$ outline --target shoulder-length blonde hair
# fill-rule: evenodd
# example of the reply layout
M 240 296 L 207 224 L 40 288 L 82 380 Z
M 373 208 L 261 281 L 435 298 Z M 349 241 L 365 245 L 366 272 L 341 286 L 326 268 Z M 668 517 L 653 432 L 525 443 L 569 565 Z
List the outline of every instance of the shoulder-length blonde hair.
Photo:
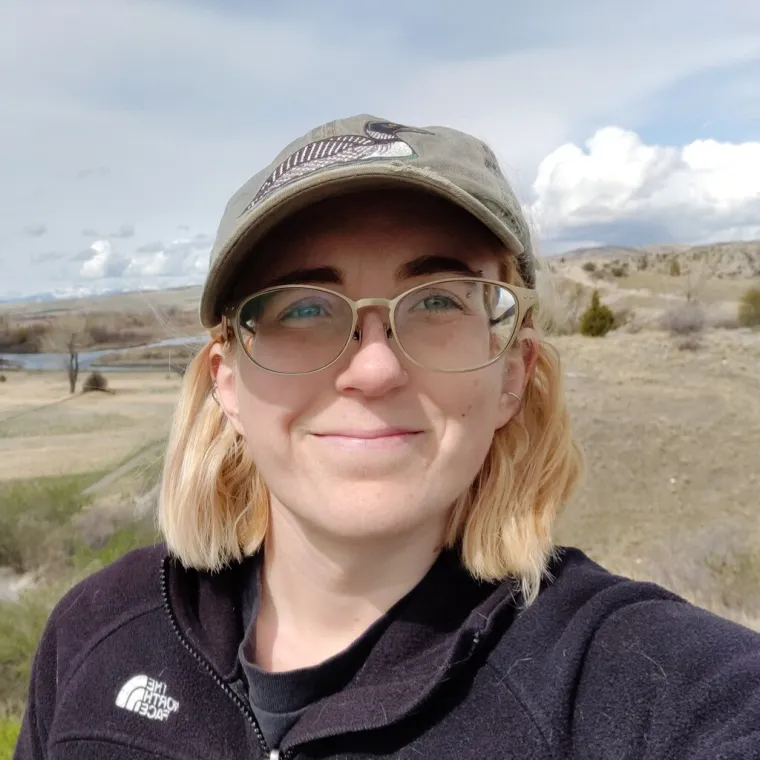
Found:
M 525 323 L 538 331 L 536 367 L 526 386 L 521 412 L 496 434 L 479 474 L 454 505 L 446 537 L 447 546 L 461 545 L 463 563 L 474 577 L 488 581 L 511 579 L 519 584 L 525 606 L 535 601 L 553 552 L 553 525 L 561 507 L 568 500 L 583 471 L 583 455 L 572 434 L 564 397 L 560 358 L 531 313 Z M 215 334 L 191 361 L 185 374 L 170 433 L 160 487 L 158 511 L 159 527 L 170 551 L 185 565 L 213 572 L 258 550 L 266 537 L 269 521 L 269 492 L 241 440 L 212 396 L 210 353 L 213 343 L 224 342 L 227 351 L 232 347 L 221 334 Z M 523 285 L 511 258 L 503 259 L 502 275 L 507 282 Z

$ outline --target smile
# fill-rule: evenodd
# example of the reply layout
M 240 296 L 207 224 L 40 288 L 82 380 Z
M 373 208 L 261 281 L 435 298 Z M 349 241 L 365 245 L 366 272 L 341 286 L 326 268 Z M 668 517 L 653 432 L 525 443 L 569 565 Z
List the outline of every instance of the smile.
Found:
M 381 449 L 392 448 L 409 444 L 421 437 L 423 431 L 391 428 L 371 431 L 361 430 L 351 430 L 314 434 L 315 438 L 325 443 L 344 448 L 355 449 Z

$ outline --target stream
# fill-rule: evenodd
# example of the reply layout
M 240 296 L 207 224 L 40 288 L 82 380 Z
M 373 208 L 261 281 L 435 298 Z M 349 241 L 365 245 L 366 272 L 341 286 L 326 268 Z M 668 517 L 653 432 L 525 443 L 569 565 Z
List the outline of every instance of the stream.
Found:
M 32 371 L 59 371 L 68 367 L 68 353 L 29 353 L 25 354 L 5 353 L 0 353 L 0 360 L 5 360 L 10 363 L 11 367 Z M 79 365 L 80 371 L 91 369 L 100 357 L 117 352 L 177 345 L 196 345 L 205 341 L 208 336 L 202 336 L 170 338 L 155 342 L 126 348 L 110 348 L 91 351 L 80 351 L 79 356 Z M 133 366 L 128 365 L 112 366 L 96 366 L 97 370 L 101 372 L 127 371 L 133 369 L 147 369 L 153 365 L 142 364 Z

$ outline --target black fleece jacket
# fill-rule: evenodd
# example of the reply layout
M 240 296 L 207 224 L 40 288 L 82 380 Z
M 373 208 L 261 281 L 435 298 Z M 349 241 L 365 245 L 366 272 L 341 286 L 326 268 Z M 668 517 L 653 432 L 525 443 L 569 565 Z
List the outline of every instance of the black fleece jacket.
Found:
M 460 566 L 455 555 L 447 552 L 399 607 L 363 666 L 347 686 L 310 706 L 277 749 L 266 747 L 248 703 L 237 652 L 245 627 L 240 604 L 246 561 L 214 575 L 184 569 L 157 547 L 135 551 L 77 585 L 58 603 L 44 631 L 33 666 L 29 700 L 14 760 L 146 760 L 153 757 L 180 760 L 351 758 L 570 760 L 760 760 L 760 634 L 696 608 L 664 589 L 612 575 L 575 549 L 563 549 L 536 603 L 520 612 L 509 584 L 476 584 Z

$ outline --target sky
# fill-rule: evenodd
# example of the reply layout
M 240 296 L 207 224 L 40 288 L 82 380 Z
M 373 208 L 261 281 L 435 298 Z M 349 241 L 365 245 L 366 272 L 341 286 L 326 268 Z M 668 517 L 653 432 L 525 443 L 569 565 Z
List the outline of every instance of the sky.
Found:
M 362 112 L 405 124 L 453 126 L 490 143 L 526 211 L 539 252 L 549 255 L 584 246 L 760 239 L 760 4 L 755 0 L 545 0 L 533 3 L 499 0 L 418 0 L 395 4 L 319 0 L 0 0 L 0 299 L 47 293 L 66 296 L 120 289 L 161 288 L 200 283 L 227 198 L 292 140 L 322 122 Z

